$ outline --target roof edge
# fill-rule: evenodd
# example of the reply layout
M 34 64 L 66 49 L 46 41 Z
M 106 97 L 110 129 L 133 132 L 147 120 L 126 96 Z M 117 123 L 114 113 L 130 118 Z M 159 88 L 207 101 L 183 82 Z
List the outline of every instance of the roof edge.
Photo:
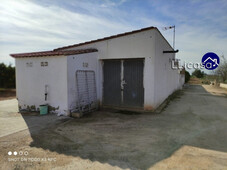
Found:
M 174 49 L 173 48 L 167 40 L 159 30 L 157 29 L 158 32 L 161 36 L 166 42 L 173 51 Z
M 80 54 L 86 53 L 97 52 L 98 50 L 93 48 L 89 48 L 87 49 L 72 50 L 62 51 L 46 51 L 34 52 L 22 53 L 10 54 L 11 57 L 16 58 L 35 57 L 39 57 L 54 56 L 62 56 L 60 55 L 64 56 Z
M 93 43 L 97 42 L 111 39 L 120 37 L 125 36 L 136 33 L 145 31 L 154 29 L 158 30 L 157 27 L 155 27 L 151 26 L 153 27 L 148 27 L 137 30 L 132 31 L 119 34 L 114 35 L 107 37 L 102 38 L 94 40 L 88 41 L 81 43 L 70 45 L 57 48 L 52 51 L 58 51 L 66 49 L 80 46 Z

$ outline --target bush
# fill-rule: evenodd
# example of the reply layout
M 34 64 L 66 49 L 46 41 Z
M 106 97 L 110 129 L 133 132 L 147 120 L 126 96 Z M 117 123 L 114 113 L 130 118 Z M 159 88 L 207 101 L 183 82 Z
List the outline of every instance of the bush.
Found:
M 204 80 L 203 79 L 202 84 L 210 85 L 212 83 L 208 80 Z
M 15 67 L 10 66 L 12 65 L 7 66 L 3 63 L 0 63 L 0 87 L 3 88 L 15 88 Z
M 190 73 L 189 72 L 185 70 L 185 83 L 187 83 L 190 79 Z
M 205 74 L 204 72 L 199 69 L 195 69 L 195 71 L 191 74 L 194 76 L 198 78 L 203 78 Z

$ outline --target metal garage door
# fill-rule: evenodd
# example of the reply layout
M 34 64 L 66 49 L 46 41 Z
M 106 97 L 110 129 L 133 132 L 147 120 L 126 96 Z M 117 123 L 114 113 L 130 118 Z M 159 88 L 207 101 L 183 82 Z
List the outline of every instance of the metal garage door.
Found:
M 103 97 L 104 105 L 116 106 L 127 107 L 131 107 L 142 108 L 144 103 L 144 97 L 143 76 L 144 60 L 142 59 L 129 59 L 125 60 L 110 60 L 104 61 L 104 66 L 103 70 L 104 74 L 104 89 L 103 93 L 104 93 Z
M 128 106 L 143 107 L 144 101 L 144 96 L 143 77 L 143 68 L 144 62 L 141 58 L 141 60 L 124 60 L 124 79 L 125 83 L 124 85 L 123 102 L 124 106 Z
M 121 104 L 121 61 L 119 60 L 109 60 L 104 62 L 104 66 L 103 70 L 104 74 L 104 86 L 103 93 L 104 93 L 103 97 L 104 105 L 120 106 Z

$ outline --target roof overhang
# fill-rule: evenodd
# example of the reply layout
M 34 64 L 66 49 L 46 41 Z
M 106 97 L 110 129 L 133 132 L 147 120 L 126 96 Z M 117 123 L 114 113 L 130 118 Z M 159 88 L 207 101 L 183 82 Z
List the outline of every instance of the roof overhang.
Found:
M 163 53 L 178 53 L 180 51 L 178 50 L 175 50 L 171 51 L 163 51 Z
M 45 51 L 37 52 L 23 53 L 11 54 L 9 55 L 15 58 L 19 58 L 32 57 L 39 57 L 56 56 L 64 56 L 80 54 L 87 53 L 97 52 L 98 50 L 96 49 L 91 48 L 87 49 L 74 50 L 60 51 Z

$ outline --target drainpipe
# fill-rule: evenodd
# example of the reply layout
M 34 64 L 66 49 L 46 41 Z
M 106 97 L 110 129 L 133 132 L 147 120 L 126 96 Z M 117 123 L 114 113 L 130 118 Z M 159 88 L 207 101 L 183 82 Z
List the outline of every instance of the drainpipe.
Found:
M 45 85 L 45 101 L 47 101 L 48 89 L 48 85 Z

